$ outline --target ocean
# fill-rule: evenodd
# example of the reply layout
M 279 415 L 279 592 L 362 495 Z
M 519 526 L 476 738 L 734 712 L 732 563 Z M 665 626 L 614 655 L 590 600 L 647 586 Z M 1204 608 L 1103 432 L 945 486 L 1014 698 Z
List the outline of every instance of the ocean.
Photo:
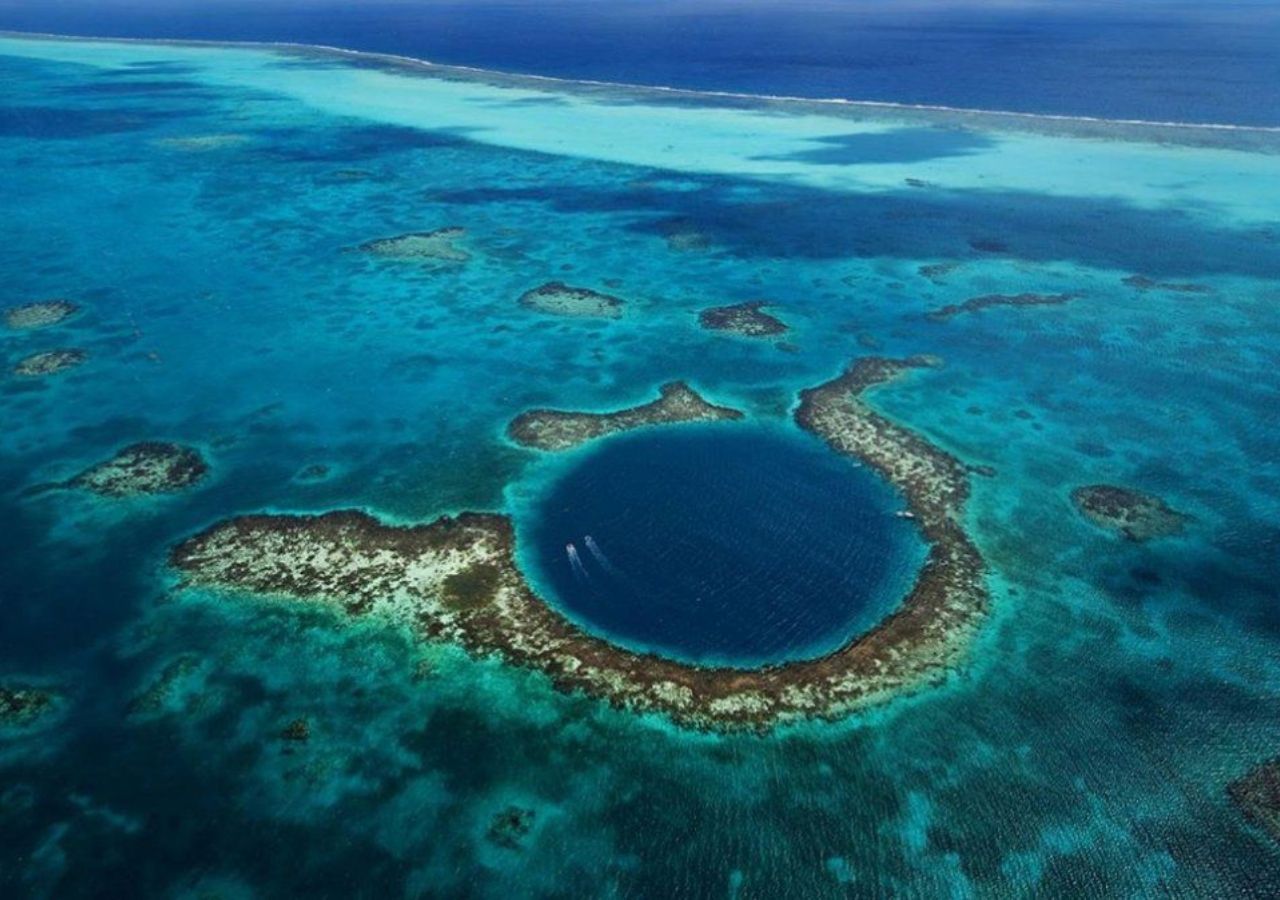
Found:
M 1269 897 L 1280 893 L 1280 853 L 1266 793 L 1280 746 L 1280 311 L 1280 140 L 1263 42 L 1271 19 L 1238 6 L 1183 11 L 1199 44 L 1175 70 L 1133 51 L 1108 71 L 1097 52 L 1138 25 L 1011 9 L 947 21 L 939 48 L 906 26 L 848 27 L 881 54 L 922 53 L 900 80 L 814 38 L 820 17 L 778 32 L 776 8 L 750 8 L 700 65 L 710 10 L 683 19 L 492 6 L 449 20 L 458 33 L 355 25 L 292 6 L 197 19 L 187 7 L 0 7 L 2 27 L 322 43 L 444 59 L 475 71 L 314 48 L 0 36 L 0 273 L 6 317 L 0 338 L 0 894 L 7 897 Z M 972 50 L 1018 20 L 1057 49 Z M 986 112 L 770 99 L 761 94 L 928 103 Z M 1027 52 L 1074 76 L 1014 79 Z M 174 550 L 226 533 L 244 539 L 206 558 Z M 959 589 L 939 575 L 977 558 L 981 577 Z M 511 618 L 501 604 L 546 603 L 549 617 Z M 467 527 L 500 544 L 509 524 L 512 544 L 483 556 Z M 865 648 L 856 676 L 840 668 L 847 647 Z M 676 381 L 699 398 L 661 402 Z M 841 64 L 804 78 L 824 52 Z
M 733 3 L 722 0 L 652 0 L 615 3 L 569 0 L 532 3 L 507 0 L 377 0 L 355 4 L 332 0 L 233 0 L 196 4 L 167 0 L 72 0 L 37 4 L 10 0 L 0 3 L 0 29 L 124 37 L 297 42 L 400 55 L 509 72 L 718 91 L 911 103 L 1077 116 L 1280 126 L 1280 12 L 1270 0 L 1093 2 L 898 2 L 818 0 Z

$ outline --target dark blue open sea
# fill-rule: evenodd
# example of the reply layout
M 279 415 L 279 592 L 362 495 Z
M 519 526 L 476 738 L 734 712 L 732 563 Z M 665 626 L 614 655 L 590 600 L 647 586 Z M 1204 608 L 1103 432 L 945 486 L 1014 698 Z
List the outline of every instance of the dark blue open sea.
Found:
M 879 898 L 1280 897 L 1280 16 L 1274 3 L 597 2 L 0 2 L 0 302 L 0 898 Z M 920 629 L 945 637 L 925 674 L 878 687 L 855 705 L 749 728 L 715 727 L 562 686 L 576 663 L 528 665 L 527 649 L 584 633 L 638 671 L 672 660 L 746 684 L 831 661 L 842 646 L 871 647 L 876 671 L 899 672 L 899 653 L 875 641 L 915 608 L 912 588 L 972 546 L 988 601 L 965 632 L 944 605 Z M 172 549 L 202 531 L 265 512 L 294 527 L 331 510 L 358 510 L 384 526 L 371 556 L 347 537 L 312 555 L 267 538 L 219 557 L 240 589 L 180 572 Z M 437 540 L 429 562 L 404 567 L 388 535 L 467 512 L 510 523 L 512 566 L 454 580 L 466 552 Z M 184 448 L 201 462 L 158 493 L 113 494 L 94 467 L 143 441 Z M 802 429 L 807 392 L 869 357 L 914 360 L 909 371 L 835 407 L 831 446 Z M 531 597 L 552 611 L 490 654 L 452 626 L 499 596 Z M 676 380 L 722 410 L 715 423 L 660 422 L 609 433 Z M 1100 484 L 1149 499 L 1139 526 L 1110 527 L 1080 508 L 1081 488 Z M 580 444 L 520 440 L 528 411 L 587 413 Z M 707 311 L 758 301 L 787 328 L 749 335 L 707 328 Z M 669 681 L 652 689 L 720 714 L 755 709 L 756 694 L 730 708 Z M 806 682 L 786 694 L 798 709 L 820 689 Z M 968 493 L 942 497 L 944 468 Z M 274 592 L 248 582 L 274 564 Z
M 558 604 L 573 619 L 625 645 L 691 661 L 747 668 L 828 653 L 881 620 L 907 591 L 923 558 L 922 545 L 908 520 L 893 515 L 901 506 L 887 486 L 864 469 L 855 471 L 813 439 L 762 432 L 745 434 L 739 425 L 689 426 L 685 432 L 654 430 L 614 439 L 557 480 L 532 501 L 530 514 L 518 521 L 531 574 L 544 580 Z

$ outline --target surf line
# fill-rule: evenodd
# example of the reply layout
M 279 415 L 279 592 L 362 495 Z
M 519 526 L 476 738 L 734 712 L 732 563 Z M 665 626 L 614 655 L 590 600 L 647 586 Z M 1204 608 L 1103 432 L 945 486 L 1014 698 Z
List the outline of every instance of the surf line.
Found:
M 807 104 L 860 108 L 872 111 L 899 111 L 986 116 L 1009 120 L 1036 120 L 1124 126 L 1141 126 L 1168 129 L 1250 132 L 1264 134 L 1280 134 L 1280 126 L 1216 122 L 1138 119 L 1036 112 L 896 101 L 756 93 L 589 79 L 579 79 L 439 62 L 405 55 L 291 41 L 270 41 L 123 37 L 0 29 L 0 38 L 163 46 L 320 52 L 336 56 L 387 62 L 437 75 L 453 75 L 505 79 L 514 86 L 532 86 L 541 83 L 568 89 L 577 86 L 700 98 L 721 98 L 733 101 L 760 101 L 798 105 Z

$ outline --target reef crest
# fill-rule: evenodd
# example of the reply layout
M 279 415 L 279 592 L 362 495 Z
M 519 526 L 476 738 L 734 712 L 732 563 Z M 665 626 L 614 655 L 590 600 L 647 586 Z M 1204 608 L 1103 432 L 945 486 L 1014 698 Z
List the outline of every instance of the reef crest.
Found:
M 520 414 L 508 425 L 508 436 L 515 442 L 524 446 L 551 451 L 565 450 L 600 437 L 645 426 L 699 421 L 740 420 L 744 413 L 735 409 L 711 404 L 684 382 L 677 381 L 661 385 L 659 398 L 646 404 L 606 413 L 565 411 L 549 409 L 533 409 Z

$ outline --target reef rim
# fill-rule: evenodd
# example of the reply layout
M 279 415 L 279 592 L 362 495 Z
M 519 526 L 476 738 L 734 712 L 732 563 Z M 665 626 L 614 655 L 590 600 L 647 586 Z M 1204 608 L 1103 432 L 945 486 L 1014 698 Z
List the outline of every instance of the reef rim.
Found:
M 194 585 L 323 602 L 354 616 L 371 615 L 407 626 L 424 639 L 455 641 L 475 655 L 497 655 L 512 664 L 542 672 L 561 690 L 582 692 L 629 710 L 664 714 L 682 725 L 709 730 L 766 729 L 783 722 L 815 718 L 833 719 L 943 679 L 962 658 L 989 607 L 984 560 L 962 525 L 969 469 L 955 457 L 871 409 L 861 398 L 865 391 L 911 370 L 937 364 L 928 356 L 899 360 L 871 357 L 857 360 L 840 377 L 802 392 L 795 422 L 842 454 L 863 460 L 902 492 L 930 550 L 906 599 L 878 624 L 828 655 L 749 670 L 700 666 L 625 649 L 579 629 L 534 593 L 515 562 L 514 528 L 508 515 L 469 513 L 420 525 L 387 525 L 363 512 L 343 510 L 317 516 L 249 515 L 214 525 L 174 547 L 169 560 Z

